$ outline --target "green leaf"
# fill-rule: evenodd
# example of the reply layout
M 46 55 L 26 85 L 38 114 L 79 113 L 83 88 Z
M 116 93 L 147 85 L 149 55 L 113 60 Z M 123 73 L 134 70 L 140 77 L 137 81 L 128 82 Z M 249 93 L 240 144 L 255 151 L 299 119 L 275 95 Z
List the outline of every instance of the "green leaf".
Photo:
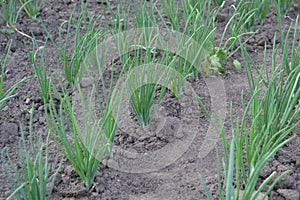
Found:
M 214 68 L 218 68 L 218 69 L 223 67 L 221 66 L 223 65 L 221 65 L 219 57 L 216 55 L 212 55 L 211 57 L 210 55 L 211 64 Z
M 233 66 L 234 65 L 236 69 L 241 70 L 241 64 L 238 60 L 234 60 L 233 62 Z
M 228 55 L 226 51 L 224 49 L 221 48 L 217 49 L 216 54 L 216 55 L 219 59 L 219 62 L 222 64 L 220 65 L 225 65 L 227 62 Z

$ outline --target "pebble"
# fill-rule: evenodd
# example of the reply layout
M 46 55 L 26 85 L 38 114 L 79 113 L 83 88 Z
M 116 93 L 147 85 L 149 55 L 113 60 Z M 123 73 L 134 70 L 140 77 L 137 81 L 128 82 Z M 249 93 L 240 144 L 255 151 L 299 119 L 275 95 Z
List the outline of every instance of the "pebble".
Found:
M 25 103 L 26 104 L 28 105 L 30 102 L 30 98 L 26 98 Z
M 38 111 L 43 111 L 44 107 L 42 104 L 40 107 L 39 105 Z
M 103 165 L 103 166 L 107 167 L 107 159 L 105 158 L 103 158 L 101 162 Z

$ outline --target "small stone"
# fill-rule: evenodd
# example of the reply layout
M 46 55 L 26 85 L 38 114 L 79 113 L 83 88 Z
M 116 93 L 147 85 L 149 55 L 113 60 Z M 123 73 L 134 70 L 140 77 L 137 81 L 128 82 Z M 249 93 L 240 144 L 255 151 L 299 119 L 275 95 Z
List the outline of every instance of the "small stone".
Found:
M 144 134 L 146 135 L 142 135 L 138 140 L 139 141 L 143 141 L 151 139 L 150 138 L 148 134 Z
M 264 39 L 266 38 L 262 38 L 262 37 L 258 39 L 257 45 L 260 46 L 264 46 L 265 42 L 268 42 Z
M 157 138 L 155 137 L 151 137 L 148 142 L 151 143 L 157 140 Z
M 92 192 L 91 195 L 92 197 L 96 197 L 100 195 L 96 192 Z
M 107 159 L 104 159 L 100 162 L 104 165 L 102 166 L 107 166 Z
M 299 192 L 295 190 L 285 189 L 278 189 L 277 192 L 282 196 L 286 199 L 284 200 L 296 200 L 300 199 L 300 194 Z
M 39 120 L 39 118 L 36 114 L 33 118 L 33 123 L 37 123 Z
M 28 104 L 30 103 L 30 98 L 26 98 L 25 103 Z
M 46 122 L 46 120 L 45 116 L 42 116 L 39 118 L 39 122 L 42 123 Z
M 8 106 L 4 106 L 6 107 L 2 108 L 2 112 L 5 113 L 8 111 Z
M 273 160 L 271 164 L 272 168 L 272 171 L 276 171 L 278 166 L 282 164 L 276 160 Z
M 44 110 L 44 106 L 42 104 L 40 107 L 39 105 L 38 111 L 43 111 Z
M 175 136 L 180 129 L 180 124 L 179 119 L 178 119 L 174 117 L 167 117 L 165 121 L 162 125 L 160 129 L 156 134 L 157 137 L 168 140 L 169 142 L 173 142 L 175 138 Z

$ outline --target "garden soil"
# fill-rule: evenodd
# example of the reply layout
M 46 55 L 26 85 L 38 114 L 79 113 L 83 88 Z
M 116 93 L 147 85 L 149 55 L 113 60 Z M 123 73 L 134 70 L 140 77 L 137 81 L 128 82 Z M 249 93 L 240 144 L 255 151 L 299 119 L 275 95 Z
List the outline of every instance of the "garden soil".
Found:
M 199 178 L 200 173 L 204 178 L 209 188 L 213 193 L 214 198 L 218 200 L 217 189 L 216 155 L 214 150 L 209 152 L 205 157 L 201 157 L 201 146 L 209 125 L 209 120 L 199 105 L 192 103 L 190 109 L 195 111 L 188 126 L 196 132 L 193 139 L 186 150 L 173 161 L 162 167 L 153 170 L 138 173 L 130 171 L 122 170 L 126 164 L 122 165 L 122 160 L 118 160 L 118 155 L 112 160 L 122 166 L 116 167 L 110 158 L 104 158 L 96 175 L 94 184 L 90 190 L 86 189 L 69 162 L 64 157 L 50 136 L 49 153 L 52 172 L 56 169 L 62 158 L 64 161 L 56 180 L 53 192 L 52 199 L 83 199 L 124 200 L 193 200 L 206 199 L 204 191 Z M 20 86 L 16 91 L 17 96 L 8 101 L 0 112 L 0 149 L 7 147 L 12 159 L 17 163 L 18 153 L 18 142 L 21 136 L 21 125 L 27 139 L 29 134 L 29 110 L 34 101 L 33 131 L 35 135 L 42 134 L 45 140 L 48 131 L 43 104 L 37 93 L 39 88 L 36 78 L 31 78 Z M 172 130 L 176 130 L 176 126 L 185 115 L 181 113 L 185 107 L 167 92 L 161 103 L 162 112 L 170 118 L 169 129 L 161 133 L 171 133 L 171 135 L 146 135 L 132 136 L 128 133 L 132 131 L 140 132 L 136 123 L 132 123 L 117 131 L 115 139 L 115 147 L 139 153 L 145 153 L 155 151 L 173 142 L 172 138 L 179 140 L 185 140 L 185 131 L 180 135 L 172 134 Z M 293 133 L 298 136 L 282 148 L 263 170 L 260 176 L 260 183 L 274 171 L 278 173 L 288 170 L 292 171 L 278 183 L 270 194 L 269 199 L 276 200 L 298 200 L 300 193 L 300 126 Z M 0 55 L 3 56 L 9 40 L 13 41 L 9 56 L 5 73 L 4 90 L 23 78 L 34 76 L 34 70 L 26 51 L 24 44 L 31 46 L 32 40 L 16 32 L 9 32 L 4 20 L 0 20 L 0 28 L 3 32 L 0 36 Z M 231 103 L 233 118 L 241 117 L 243 113 L 241 98 L 241 92 L 245 91 L 245 99 L 249 100 L 249 89 L 245 69 L 237 70 L 228 64 L 226 72 L 218 77 L 224 81 L 226 96 L 222 101 L 227 109 L 224 127 L 229 139 L 231 133 L 230 126 L 229 109 Z M 279 35 L 276 15 L 273 7 L 265 19 L 264 25 L 256 25 L 258 33 L 245 45 L 256 64 L 263 65 L 264 43 L 267 48 L 267 64 L 271 64 L 272 43 L 275 34 Z M 81 4 L 72 0 L 60 1 L 48 0 L 40 9 L 39 18 L 43 19 L 45 25 L 55 41 L 58 41 L 58 28 L 69 16 L 73 9 L 75 4 Z M 37 40 L 45 40 L 47 35 L 40 23 L 29 18 L 25 13 L 21 11 L 16 27 L 21 31 L 28 34 L 33 33 Z M 53 77 L 53 81 L 58 83 L 57 75 L 64 73 L 57 67 L 58 57 L 49 41 L 45 47 L 45 65 Z M 190 84 L 202 100 L 207 108 L 211 110 L 210 92 L 202 76 L 197 79 L 189 80 Z M 227 21 L 231 17 L 227 14 L 232 2 L 227 0 L 216 19 L 217 30 L 216 37 L 216 43 L 218 43 Z M 103 15 L 104 13 L 113 20 L 113 16 L 105 4 L 100 1 L 87 1 L 89 13 Z M 0 168 L 0 199 L 4 199 L 11 194 L 8 178 L 5 174 L 3 168 Z M 293 5 L 287 17 L 282 18 L 283 27 L 287 28 L 300 12 L 300 5 Z M 101 17 L 97 24 L 105 29 L 105 18 Z M 232 57 L 241 61 L 241 53 L 238 52 Z M 118 3 L 111 2 L 113 10 L 117 9 Z M 134 20 L 131 14 L 129 20 L 132 29 Z M 217 146 L 222 148 L 222 141 L 218 138 Z M 154 127 L 159 120 L 153 120 Z M 121 67 L 117 62 L 115 68 Z M 280 60 L 280 53 L 276 59 Z M 160 2 L 156 5 L 161 8 Z M 74 40 L 70 39 L 71 46 Z M 127 0 L 124 6 L 128 6 Z M 136 121 L 133 115 L 132 120 Z M 138 168 L 142 166 L 132 166 Z

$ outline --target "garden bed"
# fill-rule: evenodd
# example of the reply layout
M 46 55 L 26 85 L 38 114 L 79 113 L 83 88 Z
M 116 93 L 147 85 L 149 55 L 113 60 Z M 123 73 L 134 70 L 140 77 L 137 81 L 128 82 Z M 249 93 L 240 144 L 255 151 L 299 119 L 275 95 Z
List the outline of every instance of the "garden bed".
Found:
M 139 125 L 133 111 L 129 109 L 131 118 L 124 120 L 121 128 L 119 127 L 114 138 L 114 154 L 112 158 L 105 156 L 100 165 L 91 188 L 87 189 L 82 181 L 70 163 L 59 149 L 50 135 L 49 142 L 49 162 L 51 176 L 63 158 L 64 162 L 57 175 L 53 190 L 52 199 L 103 199 L 132 200 L 145 199 L 149 200 L 168 199 L 207 199 L 199 177 L 200 173 L 204 178 L 209 190 L 212 192 L 214 199 L 218 199 L 218 181 L 216 155 L 214 148 L 206 152 L 203 146 L 210 126 L 210 120 L 199 104 L 187 103 L 189 96 L 183 97 L 182 101 L 172 97 L 171 91 L 167 90 L 165 95 L 161 102 L 160 111 L 152 121 L 147 134 L 141 134 L 143 130 Z M 32 49 L 32 40 L 7 27 L 5 21 L 0 19 L 0 43 L 1 49 L 0 56 L 4 56 L 10 39 L 12 43 L 8 56 L 4 82 L 4 91 L 25 77 L 31 77 L 15 90 L 18 95 L 7 101 L 0 112 L 0 149 L 7 148 L 13 162 L 18 163 L 19 141 L 21 134 L 20 124 L 22 124 L 26 140 L 29 141 L 29 125 L 30 113 L 34 111 L 33 122 L 33 132 L 35 136 L 41 134 L 45 141 L 49 131 L 44 104 L 37 92 L 40 88 L 35 75 L 35 71 L 24 44 Z M 225 117 L 224 128 L 227 139 L 231 138 L 230 106 L 232 105 L 232 115 L 235 121 L 237 117 L 242 117 L 244 113 L 243 103 L 240 96 L 243 90 L 245 100 L 249 101 L 251 97 L 246 70 L 242 58 L 242 53 L 239 49 L 228 61 L 224 73 L 217 73 L 213 78 L 200 75 L 196 78 L 191 78 L 187 81 L 189 85 L 201 99 L 209 111 L 215 110 L 208 83 L 214 84 L 214 79 L 219 79 L 223 81 L 226 95 L 217 102 L 223 102 L 219 109 L 226 108 L 225 112 L 221 113 Z M 263 169 L 259 177 L 258 183 L 262 183 L 273 172 L 281 173 L 290 170 L 276 185 L 270 193 L 269 198 L 275 200 L 299 198 L 300 194 L 300 128 L 298 125 L 289 136 L 296 135 L 294 139 L 282 147 Z M 272 5 L 262 25 L 256 23 L 254 29 L 258 32 L 244 45 L 257 66 L 261 67 L 264 62 L 264 49 L 266 49 L 266 65 L 272 65 L 272 59 L 273 37 L 277 35 L 276 44 L 280 43 L 278 20 L 276 14 L 275 7 Z M 58 1 L 46 0 L 39 10 L 38 19 L 42 19 L 54 42 L 59 42 L 58 28 L 68 19 L 76 4 L 80 8 L 81 2 L 71 1 Z M 49 39 L 46 45 L 37 41 L 37 46 L 44 46 L 45 64 L 54 84 L 58 86 L 61 78 L 70 94 L 75 91 L 66 79 L 54 46 Z M 110 1 L 111 7 L 104 1 L 87 1 L 86 6 L 91 15 L 103 16 L 96 20 L 97 26 L 107 30 L 107 20 L 111 19 L 110 28 L 114 28 L 114 13 L 120 4 Z M 36 40 L 43 41 L 47 40 L 47 34 L 40 22 L 32 19 L 22 10 L 15 26 L 20 31 L 29 35 L 34 34 Z M 220 42 L 224 29 L 231 16 L 229 11 L 234 1 L 224 1 L 225 3 L 216 16 L 216 22 L 215 43 Z M 293 3 L 286 17 L 281 17 L 282 25 L 286 30 L 296 19 L 300 12 L 300 3 Z M 3 168 L 0 168 L 0 199 L 8 197 L 12 192 L 7 176 Z M 112 65 L 118 74 L 122 65 L 121 61 L 116 60 L 115 64 L 109 64 L 104 71 L 106 78 L 111 74 Z M 71 31 L 69 45 L 66 53 L 72 52 L 75 33 Z M 132 12 L 128 17 L 128 28 L 134 28 L 135 19 Z M 158 129 L 161 118 L 168 119 L 164 127 L 153 134 L 152 129 Z M 214 141 L 220 148 L 221 155 L 223 155 L 221 136 Z M 240 70 L 231 65 L 234 59 L 238 60 L 242 66 Z M 282 56 L 279 50 L 276 60 L 279 64 Z M 59 106 L 60 98 L 53 96 L 56 105 Z M 159 10 L 164 8 L 159 0 L 156 5 Z M 120 8 L 128 8 L 129 4 L 127 0 Z M 67 26 L 62 26 L 62 34 L 67 32 Z M 162 18 L 167 20 L 167 15 L 163 12 Z M 298 27 L 297 43 L 300 40 Z M 254 80 L 258 79 L 258 75 L 254 73 Z M 181 133 L 177 125 L 182 124 Z M 80 16 L 80 9 L 74 15 Z M 288 42 L 293 41 L 292 34 Z M 33 101 L 34 109 L 30 111 Z M 157 23 L 163 25 L 162 20 Z

